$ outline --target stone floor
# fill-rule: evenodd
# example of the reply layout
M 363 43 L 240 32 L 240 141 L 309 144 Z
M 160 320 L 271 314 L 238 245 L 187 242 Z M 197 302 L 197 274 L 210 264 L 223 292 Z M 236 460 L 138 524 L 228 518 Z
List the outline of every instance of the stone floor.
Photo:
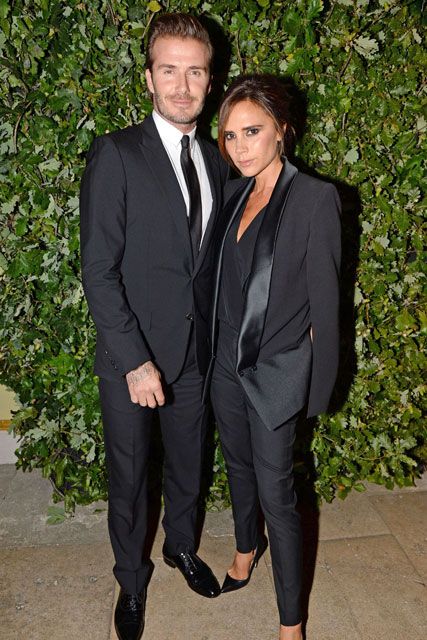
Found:
M 302 505 L 305 557 L 305 605 L 308 611 L 307 640 L 424 640 L 427 636 L 427 509 L 427 476 L 414 488 L 390 492 L 371 484 L 365 493 L 354 493 L 346 500 L 323 506 L 319 514 L 307 505 Z M 74 517 L 58 525 L 46 524 L 48 507 L 51 503 L 51 484 L 37 472 L 24 474 L 11 465 L 0 465 L 0 639 L 8 640 L 116 640 L 111 624 L 117 588 L 111 572 L 113 561 L 106 528 L 106 505 L 102 503 L 78 509 Z M 145 640 L 276 640 L 278 626 L 269 554 L 265 554 L 248 587 L 209 601 L 189 591 L 178 571 L 168 568 L 161 560 L 162 531 L 159 526 L 151 554 L 155 567 L 148 592 Z M 231 512 L 207 513 L 199 552 L 221 579 L 234 552 Z

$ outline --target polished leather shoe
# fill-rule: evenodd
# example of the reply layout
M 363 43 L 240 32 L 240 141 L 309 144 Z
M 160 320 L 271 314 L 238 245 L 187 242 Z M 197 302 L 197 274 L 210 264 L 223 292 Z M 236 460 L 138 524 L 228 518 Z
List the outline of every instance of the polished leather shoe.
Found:
M 220 586 L 216 578 L 211 570 L 206 563 L 197 556 L 194 552 L 187 550 L 176 555 L 169 555 L 164 546 L 163 551 L 163 557 L 166 564 L 173 568 L 178 568 L 181 572 L 186 580 L 190 588 L 197 593 L 205 597 L 212 598 L 219 596 L 221 592 Z
M 246 579 L 240 580 L 232 578 L 227 571 L 225 579 L 221 588 L 221 593 L 225 593 L 234 591 L 244 587 L 249 583 L 253 571 L 258 565 L 258 563 L 261 557 L 266 550 L 268 545 L 266 537 L 264 535 L 259 537 L 253 560 L 252 560 L 248 576 Z
M 145 609 L 146 589 L 137 594 L 128 594 L 121 589 L 115 611 L 115 615 L 114 619 L 116 632 L 119 640 L 139 640 L 143 634 L 145 619 Z

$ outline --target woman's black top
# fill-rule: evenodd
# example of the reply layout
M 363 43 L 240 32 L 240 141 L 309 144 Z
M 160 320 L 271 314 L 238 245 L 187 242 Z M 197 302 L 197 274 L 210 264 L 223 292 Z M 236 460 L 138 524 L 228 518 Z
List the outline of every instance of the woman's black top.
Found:
M 254 218 L 244 232 L 239 241 L 237 241 L 237 233 L 244 209 L 236 217 L 230 228 L 225 241 L 222 267 L 218 314 L 219 320 L 227 324 L 237 331 L 239 331 L 243 312 L 247 281 L 251 271 L 255 245 L 266 207 L 264 207 Z

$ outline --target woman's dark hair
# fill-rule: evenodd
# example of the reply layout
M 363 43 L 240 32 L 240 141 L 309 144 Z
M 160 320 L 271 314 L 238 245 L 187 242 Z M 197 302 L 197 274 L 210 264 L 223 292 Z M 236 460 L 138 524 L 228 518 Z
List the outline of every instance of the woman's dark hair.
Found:
M 155 41 L 161 37 L 170 37 L 186 39 L 195 39 L 206 45 L 208 50 L 209 64 L 212 65 L 213 49 L 208 33 L 198 19 L 191 15 L 182 13 L 166 13 L 159 16 L 152 24 L 149 31 L 147 42 L 147 54 L 146 67 L 151 71 L 153 63 L 153 49 Z
M 292 156 L 296 142 L 302 127 L 300 121 L 303 114 L 297 117 L 296 110 L 296 94 L 298 90 L 292 81 L 286 81 L 269 74 L 254 74 L 250 75 L 243 75 L 236 78 L 224 94 L 219 110 L 218 131 L 218 143 L 221 153 L 228 163 L 233 164 L 226 150 L 225 143 L 225 127 L 232 109 L 238 102 L 249 101 L 262 108 L 273 120 L 277 130 L 282 136 L 280 152 L 288 156 Z

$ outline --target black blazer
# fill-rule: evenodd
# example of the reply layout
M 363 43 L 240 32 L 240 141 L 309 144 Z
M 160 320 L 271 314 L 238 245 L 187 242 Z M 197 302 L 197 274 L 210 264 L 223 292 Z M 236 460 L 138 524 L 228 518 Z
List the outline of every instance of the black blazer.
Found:
M 91 314 L 97 328 L 96 375 L 116 380 L 149 359 L 153 360 L 161 371 L 166 382 L 171 382 L 177 377 L 184 361 L 191 325 L 194 320 L 198 365 L 203 374 L 209 361 L 208 342 L 208 324 L 211 302 L 213 260 L 210 241 L 222 203 L 222 190 L 229 170 L 214 146 L 198 137 L 210 182 L 213 199 L 212 211 L 199 255 L 193 268 L 191 245 L 185 204 L 175 173 L 151 115 L 142 123 L 95 139 L 89 152 L 81 187 L 80 209 L 81 215 L 81 252 L 83 283 Z
M 313 331 L 312 358 L 308 397 L 308 417 L 326 411 L 335 381 L 338 367 L 339 332 L 338 324 L 339 306 L 340 230 L 340 202 L 335 186 L 302 173 L 286 160 L 265 213 L 255 247 L 252 268 L 247 285 L 247 293 L 238 340 L 236 370 L 242 377 L 256 365 L 294 348 L 302 343 L 311 326 Z M 217 334 L 217 309 L 221 279 L 222 257 L 225 237 L 235 217 L 242 209 L 254 185 L 254 178 L 234 180 L 226 186 L 225 218 L 229 220 L 219 251 L 219 263 L 217 268 L 211 339 L 212 352 L 211 368 L 215 357 Z M 280 397 L 282 381 L 279 376 L 264 382 L 261 375 L 258 384 L 276 385 L 272 394 Z

